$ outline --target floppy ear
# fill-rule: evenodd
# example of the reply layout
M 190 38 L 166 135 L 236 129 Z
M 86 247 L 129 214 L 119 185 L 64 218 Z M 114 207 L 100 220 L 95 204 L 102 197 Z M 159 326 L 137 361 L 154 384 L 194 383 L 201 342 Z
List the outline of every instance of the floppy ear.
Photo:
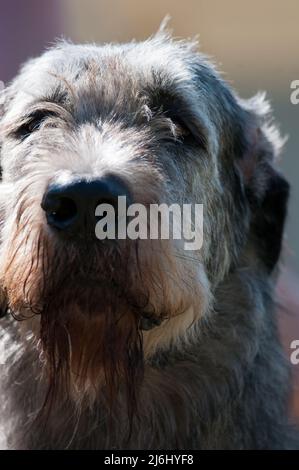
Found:
M 284 225 L 286 217 L 289 192 L 289 184 L 275 166 L 278 155 L 284 143 L 276 127 L 271 123 L 270 108 L 263 95 L 258 95 L 254 98 L 241 104 L 245 112 L 246 117 L 244 121 L 246 138 L 245 151 L 238 159 L 237 165 L 241 173 L 251 212 L 250 236 L 259 258 L 270 273 L 279 259 L 282 244 Z

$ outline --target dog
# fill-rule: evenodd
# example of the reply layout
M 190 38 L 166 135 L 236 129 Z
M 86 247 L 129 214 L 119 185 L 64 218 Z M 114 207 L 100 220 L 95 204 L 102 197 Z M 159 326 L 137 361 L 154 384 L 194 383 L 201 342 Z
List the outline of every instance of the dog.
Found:
M 272 120 L 271 109 L 262 93 L 249 100 L 242 100 L 221 77 L 209 60 L 197 50 L 196 42 L 172 39 L 169 33 L 161 31 L 144 42 L 121 45 L 77 45 L 61 41 L 38 58 L 29 60 L 5 90 L 1 109 L 0 262 L 1 342 L 4 353 L 1 380 L 1 447 L 11 449 L 285 449 L 298 447 L 297 432 L 288 420 L 289 372 L 277 335 L 274 291 L 290 187 L 275 165 L 283 142 Z M 125 196 L 128 204 L 157 205 L 203 204 L 203 244 L 199 250 L 186 250 L 181 239 L 97 239 L 94 234 L 96 204 L 108 202 L 117 212 L 116 199 Z

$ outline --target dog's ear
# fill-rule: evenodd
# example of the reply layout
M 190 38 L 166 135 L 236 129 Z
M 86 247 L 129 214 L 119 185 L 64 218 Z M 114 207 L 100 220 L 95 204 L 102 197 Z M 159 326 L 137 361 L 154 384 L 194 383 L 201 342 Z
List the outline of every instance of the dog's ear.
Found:
M 281 138 L 277 129 L 273 124 L 271 118 L 270 107 L 263 95 L 258 95 L 253 99 L 240 103 L 245 114 L 244 125 L 245 144 L 243 153 L 237 158 L 237 165 L 251 209 L 251 217 L 250 236 L 259 258 L 270 273 L 278 261 L 282 244 L 284 225 L 286 217 L 289 192 L 289 184 L 276 168 L 276 160 L 285 141 Z

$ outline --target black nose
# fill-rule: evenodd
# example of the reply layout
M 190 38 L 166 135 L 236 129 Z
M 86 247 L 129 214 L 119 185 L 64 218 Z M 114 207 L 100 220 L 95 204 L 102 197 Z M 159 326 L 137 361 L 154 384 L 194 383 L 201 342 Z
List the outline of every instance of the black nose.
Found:
M 64 185 L 50 185 L 44 195 L 41 206 L 45 212 L 48 225 L 64 234 L 71 235 L 85 236 L 89 238 L 95 236 L 95 227 L 97 220 L 95 214 L 95 210 L 98 205 L 104 203 L 112 205 L 117 217 L 118 201 L 118 196 L 126 196 L 126 205 L 129 205 L 130 195 L 127 186 L 120 179 L 113 177 L 107 177 L 102 179 L 92 180 L 80 180 Z

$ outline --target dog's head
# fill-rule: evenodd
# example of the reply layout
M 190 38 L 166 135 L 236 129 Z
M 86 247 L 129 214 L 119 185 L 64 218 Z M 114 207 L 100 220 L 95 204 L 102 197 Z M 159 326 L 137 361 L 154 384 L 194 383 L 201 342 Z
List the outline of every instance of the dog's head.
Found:
M 40 340 L 53 386 L 69 382 L 80 392 L 106 384 L 110 396 L 124 383 L 130 400 L 134 402 L 134 390 L 145 360 L 149 362 L 159 349 L 169 348 L 186 339 L 202 316 L 208 311 L 215 288 L 231 270 L 246 262 L 269 274 L 279 258 L 288 189 L 288 185 L 273 167 L 280 140 L 269 123 L 269 113 L 263 97 L 244 103 L 233 93 L 206 59 L 197 52 L 194 44 L 173 41 L 162 34 L 143 43 L 100 47 L 92 45 L 78 46 L 62 42 L 39 58 L 30 61 L 6 90 L 1 122 L 1 232 L 0 273 L 2 301 Z M 143 213 L 135 223 L 147 231 L 148 236 L 99 240 L 95 236 L 95 227 L 107 214 L 96 217 L 96 206 L 108 202 L 119 216 L 118 198 L 124 196 L 127 205 L 140 204 L 147 208 L 152 204 L 203 205 L 203 243 L 200 249 L 186 249 L 186 232 L 182 238 L 150 239 L 150 221 Z M 186 218 L 193 220 L 188 234 L 200 231 L 200 222 L 190 214 Z M 176 214 L 172 221 L 172 228 L 181 224 Z

